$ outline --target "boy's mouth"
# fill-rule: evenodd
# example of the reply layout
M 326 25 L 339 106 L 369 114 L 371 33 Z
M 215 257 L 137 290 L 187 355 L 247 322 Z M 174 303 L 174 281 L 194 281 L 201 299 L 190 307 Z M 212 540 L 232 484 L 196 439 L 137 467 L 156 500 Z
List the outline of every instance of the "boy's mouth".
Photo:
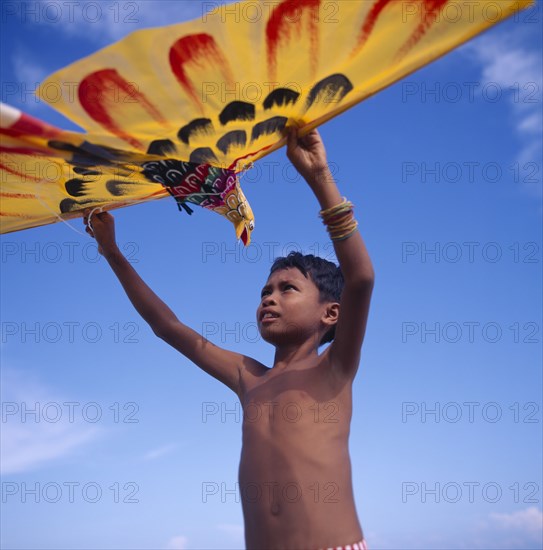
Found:
M 279 315 L 272 311 L 268 310 L 266 311 L 262 311 L 260 315 L 260 321 L 264 323 L 265 322 L 269 322 L 274 320 L 279 317 Z

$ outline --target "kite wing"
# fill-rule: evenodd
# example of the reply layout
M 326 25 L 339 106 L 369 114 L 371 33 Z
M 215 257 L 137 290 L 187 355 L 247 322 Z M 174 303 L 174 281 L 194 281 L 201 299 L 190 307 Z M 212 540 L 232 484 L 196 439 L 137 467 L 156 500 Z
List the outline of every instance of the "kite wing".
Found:
M 2 146 L 2 165 L 11 165 L 2 181 L 2 233 L 71 217 L 97 206 L 107 209 L 173 194 L 182 206 L 192 201 L 228 217 L 247 243 L 253 224 L 253 216 L 234 175 L 285 144 L 285 128 L 292 124 L 303 127 L 302 134 L 316 127 L 441 56 L 500 21 L 531 5 L 533 0 L 478 0 L 366 0 L 362 1 L 286 0 L 271 3 L 250 1 L 224 5 L 194 21 L 137 31 L 120 41 L 53 74 L 39 86 L 38 96 L 86 130 L 86 135 L 52 130 L 40 137 L 19 133 L 18 138 L 39 145 L 38 151 L 22 151 L 17 142 L 14 152 Z M 28 168 L 27 154 L 35 161 L 59 163 L 68 173 L 52 182 L 42 178 L 24 181 Z
M 210 209 L 224 216 L 234 224 L 237 237 L 249 245 L 253 222 L 253 214 L 239 186 L 235 172 L 212 165 L 180 161 L 162 156 L 167 151 L 154 145 L 146 155 L 130 149 L 118 149 L 89 142 L 85 134 L 63 131 L 4 104 L 0 104 L 0 173 L 2 177 L 0 219 L 3 233 L 34 227 L 80 216 L 95 208 L 108 210 L 172 195 L 180 206 L 192 214 L 188 202 Z

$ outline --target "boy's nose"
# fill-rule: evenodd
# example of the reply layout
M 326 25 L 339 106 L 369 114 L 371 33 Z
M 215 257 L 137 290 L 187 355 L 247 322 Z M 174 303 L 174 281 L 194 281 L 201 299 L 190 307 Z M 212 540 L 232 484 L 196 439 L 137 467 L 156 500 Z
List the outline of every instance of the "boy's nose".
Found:
M 272 295 L 273 294 L 268 294 L 262 301 L 262 306 L 265 307 L 272 304 L 276 304 L 276 302 Z

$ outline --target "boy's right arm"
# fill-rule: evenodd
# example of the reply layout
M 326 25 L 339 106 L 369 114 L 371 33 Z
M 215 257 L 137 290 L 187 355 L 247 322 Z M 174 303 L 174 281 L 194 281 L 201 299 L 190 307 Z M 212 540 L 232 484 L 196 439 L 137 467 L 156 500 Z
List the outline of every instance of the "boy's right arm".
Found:
M 100 252 L 106 259 L 122 285 L 128 297 L 138 312 L 150 326 L 155 334 L 176 349 L 203 370 L 226 385 L 239 395 L 240 385 L 240 374 L 245 356 L 223 349 L 213 344 L 189 327 L 181 323 L 169 307 L 152 291 L 122 254 L 115 243 L 114 219 L 109 213 L 100 213 L 92 216 L 92 230 L 85 217 L 86 232 L 97 240 Z

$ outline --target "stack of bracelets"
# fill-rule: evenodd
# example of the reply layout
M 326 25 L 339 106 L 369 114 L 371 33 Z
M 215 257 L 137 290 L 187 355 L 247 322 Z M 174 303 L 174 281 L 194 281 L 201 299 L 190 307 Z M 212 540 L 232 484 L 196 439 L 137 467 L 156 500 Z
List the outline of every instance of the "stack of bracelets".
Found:
M 335 206 L 325 210 L 321 210 L 319 214 L 330 235 L 331 241 L 339 241 L 344 240 L 353 235 L 357 229 L 359 223 L 354 219 L 353 204 L 344 197 L 343 198 L 343 202 Z

